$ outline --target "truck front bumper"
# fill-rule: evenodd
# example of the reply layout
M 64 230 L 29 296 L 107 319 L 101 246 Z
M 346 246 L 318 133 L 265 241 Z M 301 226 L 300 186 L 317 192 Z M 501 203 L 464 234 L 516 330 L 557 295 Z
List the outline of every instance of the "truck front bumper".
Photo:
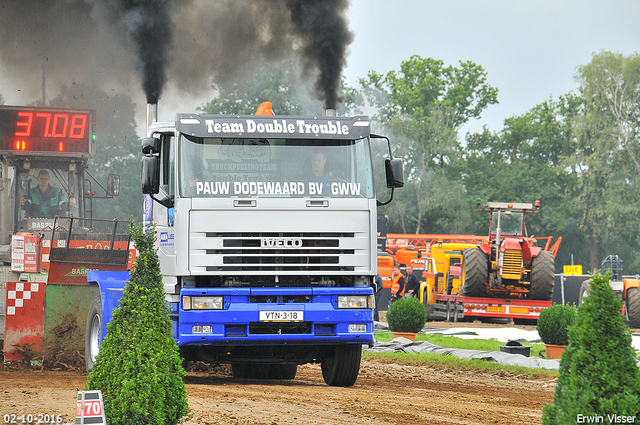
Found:
M 373 344 L 373 310 L 369 308 L 338 308 L 338 297 L 354 295 L 368 296 L 373 294 L 371 287 L 359 287 L 355 288 L 183 288 L 181 292 L 181 302 L 177 309 L 177 320 L 174 324 L 175 334 L 179 346 L 192 345 L 302 345 Z M 184 296 L 191 297 L 202 297 L 219 296 L 224 298 L 223 308 L 219 310 L 184 309 L 182 301 Z

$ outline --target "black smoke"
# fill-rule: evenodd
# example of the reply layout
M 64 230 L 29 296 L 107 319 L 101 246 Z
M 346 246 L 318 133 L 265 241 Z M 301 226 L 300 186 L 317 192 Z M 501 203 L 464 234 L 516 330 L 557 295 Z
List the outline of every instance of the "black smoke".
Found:
M 290 9 L 294 32 L 304 41 L 303 53 L 309 67 L 316 68 L 319 72 L 316 89 L 326 108 L 336 109 L 338 102 L 342 100 L 338 96 L 342 71 L 346 64 L 346 54 L 348 45 L 353 41 L 354 36 L 348 27 L 348 23 L 344 14 L 349 4 L 347 0 L 286 0 L 287 6 Z
M 51 0 L 0 0 L 0 69 L 4 80 L 13 81 L 23 95 L 38 99 L 40 94 L 42 63 L 46 64 L 47 87 L 51 91 L 74 82 L 96 84 L 107 92 L 132 94 L 141 83 L 148 102 L 156 103 L 168 85 L 187 96 L 209 89 L 211 85 L 237 84 L 239 80 L 260 62 L 303 63 L 307 71 L 316 72 L 315 93 L 326 107 L 334 108 L 339 100 L 338 93 L 342 71 L 346 63 L 347 47 L 353 38 L 344 16 L 348 0 Z
M 141 72 L 142 86 L 148 103 L 157 103 L 166 80 L 166 70 L 169 48 L 173 43 L 173 25 L 170 15 L 173 2 L 168 0 L 85 0 L 94 6 L 94 16 L 99 20 L 103 19 L 113 27 L 123 29 L 129 41 L 134 48 L 138 66 Z

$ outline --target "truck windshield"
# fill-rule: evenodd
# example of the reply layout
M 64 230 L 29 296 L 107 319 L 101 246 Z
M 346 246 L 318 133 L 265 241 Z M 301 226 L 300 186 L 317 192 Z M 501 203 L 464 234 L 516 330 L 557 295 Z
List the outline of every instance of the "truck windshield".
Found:
M 202 138 L 182 134 L 180 140 L 180 151 L 179 162 L 181 196 L 186 197 L 328 197 L 370 198 L 374 195 L 371 159 L 368 138 L 353 140 L 261 139 Z
M 496 230 L 498 223 L 498 214 L 500 214 L 500 219 L 501 235 L 508 235 L 521 236 L 523 231 L 523 225 L 524 213 L 517 213 L 509 211 L 493 211 L 491 219 L 491 234 L 496 234 Z

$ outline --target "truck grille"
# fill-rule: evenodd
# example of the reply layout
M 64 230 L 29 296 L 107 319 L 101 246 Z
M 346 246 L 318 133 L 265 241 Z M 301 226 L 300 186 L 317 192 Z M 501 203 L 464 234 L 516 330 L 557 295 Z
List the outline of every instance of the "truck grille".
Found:
M 317 271 L 354 271 L 354 266 L 340 264 L 340 255 L 351 255 L 355 254 L 355 249 L 344 246 L 344 240 L 351 240 L 355 237 L 354 233 L 222 233 L 206 232 L 205 237 L 213 242 L 207 245 L 218 247 L 205 249 L 206 256 L 222 256 L 221 265 L 206 265 L 206 271 L 286 271 L 296 272 Z
M 521 278 L 522 264 L 522 250 L 512 250 L 506 249 L 503 254 L 502 277 L 504 279 L 515 279 L 519 280 Z

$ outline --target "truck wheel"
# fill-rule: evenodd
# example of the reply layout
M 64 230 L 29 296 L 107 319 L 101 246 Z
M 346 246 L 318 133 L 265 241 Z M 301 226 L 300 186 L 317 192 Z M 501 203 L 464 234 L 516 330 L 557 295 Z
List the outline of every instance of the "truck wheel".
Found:
M 87 321 L 85 339 L 85 355 L 87 372 L 90 373 L 96 360 L 102 338 L 102 311 L 101 298 L 98 296 L 93 298 L 89 311 Z
M 483 297 L 487 295 L 487 285 L 489 277 L 489 263 L 487 255 L 479 248 L 468 248 L 463 251 L 463 264 L 461 282 L 461 291 L 464 296 L 479 297 Z
M 627 289 L 627 293 L 625 303 L 625 308 L 627 325 L 632 328 L 640 328 L 640 289 L 636 287 L 632 287 Z
M 555 261 L 551 252 L 547 251 L 541 251 L 539 255 L 533 258 L 531 268 L 531 279 L 529 293 L 529 298 L 536 300 L 551 300 L 553 296 L 553 292 L 555 265 Z
M 297 364 L 271 364 L 270 375 L 271 379 L 284 379 L 288 380 L 290 379 L 294 379 L 297 373 Z
M 457 322 L 459 321 L 458 312 L 458 306 L 457 302 L 455 302 L 451 304 L 453 305 L 452 306 L 453 322 Z
M 248 366 L 250 365 L 244 364 L 232 363 L 231 365 L 232 375 L 234 379 L 242 379 L 249 378 L 249 373 Z
M 359 344 L 350 344 L 348 345 L 341 345 L 327 348 L 326 354 L 321 361 L 321 368 L 324 381 L 327 385 L 345 387 L 352 386 L 356 381 L 359 371 L 362 352 L 362 346 Z
M 583 303 L 585 298 L 588 296 L 590 287 L 591 279 L 589 279 L 584 281 L 581 285 L 579 295 L 578 306 L 581 306 Z

